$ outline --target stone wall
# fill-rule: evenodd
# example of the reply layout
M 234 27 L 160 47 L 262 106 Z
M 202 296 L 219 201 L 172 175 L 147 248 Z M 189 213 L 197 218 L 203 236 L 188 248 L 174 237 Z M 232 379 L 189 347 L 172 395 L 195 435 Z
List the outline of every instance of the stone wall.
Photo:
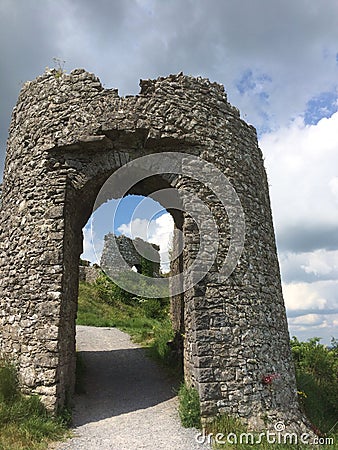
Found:
M 51 411 L 62 405 L 73 392 L 75 368 L 75 326 L 79 257 L 82 252 L 82 229 L 90 216 L 98 193 L 108 177 L 125 164 L 141 156 L 165 152 L 197 156 L 205 162 L 203 167 L 189 163 L 190 176 L 184 174 L 151 176 L 136 184 L 129 192 L 150 196 L 155 190 L 173 187 L 184 199 L 184 207 L 193 210 L 197 204 L 187 193 L 201 198 L 213 216 L 218 229 L 218 246 L 217 257 L 206 275 L 175 298 L 175 326 L 184 335 L 184 370 L 187 383 L 194 385 L 200 394 L 202 417 L 225 413 L 237 415 L 257 428 L 264 426 L 262 416 L 271 424 L 278 418 L 293 426 L 301 426 L 303 419 L 298 407 L 294 371 L 292 363 L 266 176 L 254 128 L 241 120 L 238 110 L 229 104 L 223 86 L 205 79 L 189 77 L 182 74 L 142 81 L 139 95 L 121 98 L 115 89 L 105 89 L 94 75 L 78 69 L 68 75 L 50 71 L 24 85 L 13 113 L 10 129 L 3 186 L 0 226 L 0 300 L 0 349 L 18 362 L 22 386 L 28 392 L 37 392 Z M 232 209 L 225 211 L 211 187 L 194 180 L 194 174 L 203 173 L 208 177 L 209 162 L 226 176 L 238 195 L 245 216 L 245 237 L 244 248 L 231 275 L 224 279 L 219 277 L 219 268 L 230 249 Z M 174 269 L 189 271 L 201 245 L 207 262 L 210 248 L 199 241 L 199 234 L 191 215 L 184 212 L 178 216 L 170 203 L 162 203 L 172 213 L 177 229 L 182 231 L 183 250 Z M 266 374 L 276 374 L 276 381 L 268 386 L 261 381 Z M 120 198 L 122 178 L 109 198 Z M 188 276 L 193 280 L 203 268 L 196 267 Z M 210 226 L 203 219 L 200 226 Z
M 80 264 L 79 269 L 79 281 L 81 281 L 89 283 L 94 283 L 100 275 L 101 271 L 100 267 L 96 266 L 81 266 Z
M 119 259 L 115 256 L 117 250 L 131 268 L 135 266 L 138 272 L 142 273 L 142 259 L 146 259 L 152 264 L 152 277 L 159 277 L 160 267 L 160 263 L 159 246 L 147 242 L 139 238 L 131 239 L 123 235 L 119 236 L 116 236 L 112 233 L 108 233 L 104 238 L 104 245 L 100 263 L 102 269 L 108 272 L 112 271 L 115 272 L 122 270 L 118 263 Z M 117 249 L 113 244 L 113 239 L 117 243 Z

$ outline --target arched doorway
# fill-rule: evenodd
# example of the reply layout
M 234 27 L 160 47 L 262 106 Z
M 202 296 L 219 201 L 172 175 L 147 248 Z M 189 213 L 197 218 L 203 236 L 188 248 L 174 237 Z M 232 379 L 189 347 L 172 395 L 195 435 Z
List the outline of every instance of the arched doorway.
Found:
M 78 266 L 79 257 L 82 252 L 82 230 L 92 212 L 104 202 L 113 198 L 118 199 L 121 194 L 121 186 L 109 179 L 119 167 L 110 167 L 110 163 L 104 168 L 102 161 L 93 158 L 93 153 L 89 152 L 80 156 L 84 169 L 81 174 L 81 179 L 87 179 L 88 174 L 92 174 L 99 166 L 103 173 L 98 173 L 80 188 L 74 190 L 74 185 L 68 185 L 66 195 L 67 200 L 65 215 L 67 219 L 65 230 L 64 265 L 65 269 L 62 287 L 64 308 L 61 304 L 61 318 L 59 332 L 64 335 L 61 338 L 60 364 L 63 369 L 60 373 L 60 385 L 66 386 L 65 395 L 72 392 L 75 372 L 74 366 L 75 344 L 75 322 L 77 306 Z M 133 194 L 153 197 L 162 202 L 162 206 L 171 212 L 175 225 L 174 235 L 182 237 L 183 217 L 182 210 L 172 207 L 180 203 L 178 196 L 173 200 L 173 190 L 168 196 L 168 190 L 172 188 L 165 176 L 154 176 L 150 174 L 142 173 L 142 181 L 137 182 L 132 188 L 123 194 Z M 180 335 L 184 335 L 184 326 L 183 322 L 184 308 L 183 293 L 179 293 L 171 298 L 173 317 L 174 330 Z M 172 271 L 177 273 L 182 265 L 183 252 L 178 251 L 179 256 L 173 265 Z M 64 153 L 62 163 L 69 167 L 75 159 L 73 154 Z M 130 156 L 125 151 L 124 156 L 130 161 Z M 89 165 L 83 164 L 86 158 Z M 103 156 L 99 154 L 99 159 Z M 164 195 L 160 195 L 163 190 Z

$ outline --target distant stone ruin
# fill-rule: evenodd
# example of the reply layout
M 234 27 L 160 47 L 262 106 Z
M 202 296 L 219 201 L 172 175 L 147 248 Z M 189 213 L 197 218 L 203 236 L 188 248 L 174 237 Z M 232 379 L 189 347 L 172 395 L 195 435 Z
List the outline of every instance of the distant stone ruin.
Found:
M 137 162 L 141 156 L 155 156 L 169 168 L 166 172 L 158 172 L 159 163 L 142 167 L 143 178 L 125 191 L 121 189 L 134 177 L 119 175 L 113 191 L 107 191 L 107 199 L 133 194 L 148 196 L 170 187 L 184 206 L 181 210 L 163 198 L 160 203 L 172 214 L 175 224 L 173 252 L 180 249 L 170 271 L 174 275 L 185 274 L 180 292 L 172 296 L 173 326 L 184 343 L 184 376 L 187 384 L 197 388 L 203 419 L 222 414 L 234 415 L 258 429 L 283 421 L 288 429 L 304 429 L 304 418 L 299 407 L 271 213 L 267 179 L 255 129 L 242 120 L 237 109 L 229 104 L 223 86 L 205 79 L 178 74 L 140 82 L 140 94 L 120 98 L 116 89 L 104 89 L 96 76 L 78 68 L 67 75 L 50 70 L 23 86 L 11 120 L 3 184 L 0 224 L 0 352 L 16 361 L 22 386 L 25 392 L 38 394 L 50 412 L 62 407 L 74 392 L 75 374 L 75 326 L 78 292 L 79 258 L 83 250 L 82 229 L 92 213 L 98 195 L 107 180 L 115 173 L 122 174 L 130 162 Z M 230 201 L 226 210 L 219 197 L 223 195 L 228 199 L 234 189 L 241 205 L 245 224 L 243 249 L 239 239 L 230 239 L 240 218 Z M 224 277 L 221 270 L 224 261 L 233 262 L 232 270 Z M 213 240 L 217 236 L 216 257 L 210 260 Z M 197 221 L 205 232 L 205 240 L 201 241 Z M 193 265 L 200 252 L 203 264 Z M 203 175 L 203 183 L 195 178 Z M 197 205 L 200 198 L 204 208 Z
M 82 260 L 80 260 L 79 271 L 79 281 L 90 283 L 94 283 L 100 275 L 101 273 L 101 269 L 97 264 L 91 265 L 90 261 Z
M 158 277 L 160 273 L 160 257 L 159 252 L 160 248 L 158 245 L 149 243 L 139 238 L 131 239 L 123 235 L 119 236 L 116 236 L 112 233 L 108 233 L 104 238 L 104 245 L 100 263 L 101 268 L 105 271 L 118 272 L 124 269 L 119 265 L 116 253 L 118 251 L 123 258 L 132 269 L 134 266 L 139 273 L 143 273 L 143 261 L 146 260 L 150 262 L 152 269 L 152 273 L 148 276 Z M 115 240 L 117 246 L 113 246 Z

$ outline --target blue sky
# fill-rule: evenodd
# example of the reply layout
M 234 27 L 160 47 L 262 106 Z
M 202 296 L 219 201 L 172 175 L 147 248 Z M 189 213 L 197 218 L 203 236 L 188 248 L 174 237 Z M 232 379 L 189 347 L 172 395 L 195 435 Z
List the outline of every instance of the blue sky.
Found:
M 99 76 L 105 87 L 119 88 L 120 95 L 137 94 L 139 78 L 152 78 L 182 71 L 186 74 L 207 77 L 224 85 L 230 102 L 240 109 L 242 117 L 257 128 L 269 180 L 272 206 L 282 274 L 284 295 L 288 313 L 290 332 L 302 339 L 319 335 L 328 343 L 332 334 L 337 337 L 338 317 L 338 107 L 338 2 L 334 0 L 235 0 L 95 0 L 25 0 L 0 0 L 0 44 L 1 50 L 0 75 L 0 172 L 3 167 L 7 134 L 11 112 L 23 82 L 34 78 L 44 71 L 46 66 L 53 67 L 53 56 L 64 60 L 67 72 L 77 67 L 83 67 Z M 163 229 L 170 226 L 169 218 L 165 214 L 153 221 L 150 236 L 163 239 Z M 127 231 L 131 216 L 118 216 L 119 228 Z M 133 217 L 144 231 L 146 210 Z
M 170 215 L 159 203 L 147 197 L 136 195 L 128 195 L 127 197 L 117 200 L 110 200 L 99 207 L 91 216 L 83 231 L 84 235 L 84 250 L 82 258 L 90 261 L 99 264 L 104 242 L 104 236 L 109 233 L 113 233 L 117 235 L 123 234 L 132 238 L 140 237 L 144 240 L 154 243 L 160 246 L 160 253 L 162 270 L 169 271 L 169 258 L 168 254 L 173 226 L 173 221 Z
M 304 123 L 308 125 L 316 125 L 320 119 L 324 118 L 328 118 L 332 116 L 336 112 L 338 108 L 338 104 L 337 99 L 338 97 L 336 89 L 330 92 L 323 92 L 310 99 L 307 103 L 305 112 L 304 113 Z

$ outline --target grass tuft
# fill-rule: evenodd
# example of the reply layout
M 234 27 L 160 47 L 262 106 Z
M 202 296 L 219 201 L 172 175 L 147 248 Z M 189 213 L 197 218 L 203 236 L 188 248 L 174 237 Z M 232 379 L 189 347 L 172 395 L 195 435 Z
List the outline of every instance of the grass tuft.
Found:
M 0 450 L 35 450 L 47 448 L 48 441 L 52 440 L 61 439 L 67 432 L 66 426 L 64 422 L 61 418 L 53 418 L 49 416 L 38 396 L 24 396 L 19 389 L 17 371 L 15 366 L 9 361 L 4 359 L 0 359 Z
M 200 428 L 201 424 L 200 409 L 199 395 L 196 389 L 191 387 L 187 387 L 184 383 L 182 383 L 178 393 L 179 401 L 179 414 L 181 421 L 182 425 L 187 428 L 195 427 L 196 428 Z
M 7 404 L 13 402 L 17 398 L 19 390 L 18 387 L 18 380 L 17 371 L 15 365 L 9 361 L 4 359 L 0 361 L 0 403 Z

